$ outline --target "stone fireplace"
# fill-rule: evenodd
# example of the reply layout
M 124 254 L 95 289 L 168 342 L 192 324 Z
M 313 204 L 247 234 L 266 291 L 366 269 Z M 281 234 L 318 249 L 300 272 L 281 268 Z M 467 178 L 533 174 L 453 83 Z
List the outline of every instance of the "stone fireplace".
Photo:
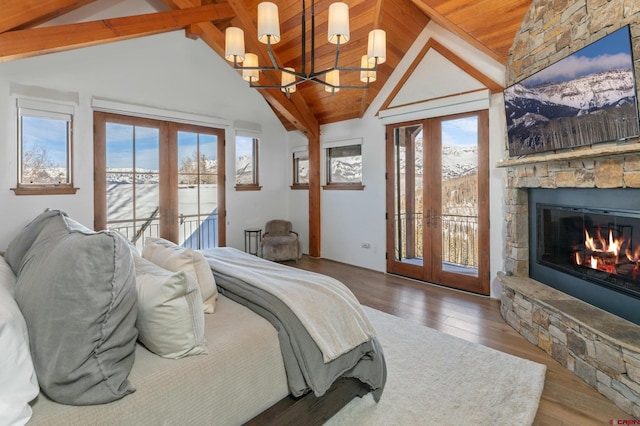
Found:
M 640 419 L 640 298 L 632 291 L 618 291 L 601 282 L 594 285 L 587 296 L 574 294 L 575 287 L 582 285 L 587 274 L 580 264 L 578 276 L 564 270 L 547 284 L 548 277 L 535 269 L 540 264 L 556 272 L 564 267 L 574 268 L 574 264 L 550 267 L 536 257 L 540 248 L 536 240 L 531 247 L 530 224 L 538 220 L 537 200 L 531 200 L 539 191 L 555 193 L 562 202 L 541 204 L 557 204 L 570 208 L 591 208 L 602 214 L 595 219 L 604 221 L 606 207 L 594 205 L 601 193 L 628 191 L 621 199 L 631 202 L 631 206 L 615 206 L 623 210 L 640 210 L 640 139 L 620 143 L 609 143 L 513 158 L 506 151 L 498 167 L 506 169 L 505 207 L 505 247 L 504 272 L 498 275 L 503 285 L 501 311 L 506 321 L 529 341 L 536 345 L 631 415 Z M 507 65 L 507 86 L 519 81 L 626 24 L 630 24 L 635 62 L 636 86 L 640 88 L 640 11 L 636 2 L 624 0 L 534 0 L 514 40 Z M 567 200 L 564 189 L 588 189 L 587 202 Z M 578 241 L 573 248 L 564 248 L 566 254 L 593 254 L 581 246 L 585 241 Z M 602 304 L 603 294 L 615 294 L 612 302 Z M 621 312 L 610 307 L 626 303 L 631 307 Z M 632 260 L 624 268 L 634 267 Z
M 529 231 L 530 277 L 600 308 L 640 325 L 640 189 L 565 188 L 549 189 L 531 188 L 529 192 Z

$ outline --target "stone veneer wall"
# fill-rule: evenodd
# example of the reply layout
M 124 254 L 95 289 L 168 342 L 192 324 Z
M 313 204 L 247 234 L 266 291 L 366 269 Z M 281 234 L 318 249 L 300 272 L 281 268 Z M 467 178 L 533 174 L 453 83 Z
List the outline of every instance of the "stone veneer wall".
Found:
M 507 150 L 502 166 L 507 168 L 507 187 L 505 211 L 506 230 L 505 269 L 507 273 L 519 276 L 528 276 L 529 268 L 527 202 L 526 188 L 539 188 L 576 187 L 595 188 L 640 187 L 640 143 L 635 142 L 630 147 L 614 144 L 599 144 L 556 153 L 533 154 L 522 159 L 508 159 Z M 635 62 L 636 79 L 640 79 L 640 8 L 637 0 L 534 0 L 531 5 L 514 40 L 506 67 L 506 84 L 510 85 L 525 78 L 625 25 L 630 23 Z M 640 80 L 636 84 L 640 90 Z
M 607 143 L 561 151 L 530 155 L 520 158 L 509 158 L 505 143 L 504 160 L 497 166 L 506 168 L 505 217 L 505 275 L 498 276 L 503 285 L 501 311 L 505 320 L 529 341 L 538 346 L 571 371 L 593 386 L 627 413 L 640 418 L 640 328 L 605 312 L 598 322 L 593 317 L 599 310 L 529 279 L 528 188 L 551 188 L 568 187 L 591 188 L 640 188 L 640 139 L 626 144 Z M 506 68 L 506 83 L 508 87 L 625 25 L 630 24 L 635 61 L 636 85 L 640 90 L 640 10 L 638 0 L 533 0 L 512 45 Z M 632 339 L 616 338 L 610 327 L 616 327 L 631 333 Z

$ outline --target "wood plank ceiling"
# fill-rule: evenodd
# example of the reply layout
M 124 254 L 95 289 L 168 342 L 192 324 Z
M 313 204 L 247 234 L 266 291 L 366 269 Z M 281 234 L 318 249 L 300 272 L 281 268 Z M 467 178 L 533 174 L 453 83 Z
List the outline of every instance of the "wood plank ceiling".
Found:
M 432 20 L 462 38 L 501 63 L 505 64 L 514 36 L 533 0 L 341 0 L 349 5 L 351 39 L 341 49 L 339 66 L 344 67 L 360 67 L 360 56 L 366 53 L 368 32 L 379 27 L 387 32 L 387 60 L 378 67 L 377 80 L 367 89 L 345 89 L 333 94 L 324 91 L 324 86 L 308 82 L 302 83 L 290 99 L 278 89 L 260 89 L 262 94 L 288 130 L 296 129 L 316 138 L 319 134 L 319 125 L 361 117 L 426 24 Z M 260 0 L 161 0 L 168 10 L 134 17 L 121 17 L 85 23 L 38 27 L 42 23 L 89 4 L 94 0 L 22 0 L 18 2 L 3 2 L 3 12 L 0 16 L 0 62 L 181 29 L 191 38 L 200 37 L 215 53 L 224 56 L 224 31 L 229 25 L 244 28 L 246 51 L 258 54 L 261 65 L 271 65 L 265 45 L 257 41 L 257 6 Z M 279 10 L 282 41 L 274 46 L 274 53 L 280 65 L 301 69 L 301 22 L 302 0 L 270 0 L 278 5 Z M 331 66 L 335 56 L 335 46 L 327 42 L 327 27 L 328 7 L 335 0 L 315 0 L 315 69 L 320 70 Z M 279 84 L 280 74 L 264 70 L 261 74 L 259 85 Z M 310 39 L 311 0 L 306 0 L 307 14 L 307 70 L 311 56 Z M 358 72 L 342 72 L 341 85 L 360 85 Z

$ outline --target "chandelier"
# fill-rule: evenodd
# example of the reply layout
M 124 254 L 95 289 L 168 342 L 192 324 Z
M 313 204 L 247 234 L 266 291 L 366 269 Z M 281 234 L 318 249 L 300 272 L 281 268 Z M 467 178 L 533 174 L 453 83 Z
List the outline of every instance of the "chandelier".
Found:
M 301 70 L 297 72 L 294 68 L 278 65 L 271 47 L 281 40 L 277 5 L 271 2 L 263 2 L 258 5 L 258 40 L 267 45 L 268 54 L 272 62 L 272 66 L 261 66 L 258 61 L 258 56 L 253 53 L 245 53 L 243 29 L 235 27 L 228 27 L 225 32 L 225 58 L 233 63 L 234 69 L 241 70 L 243 79 L 249 82 L 251 86 L 259 89 L 278 88 L 288 96 L 295 91 L 298 84 L 308 81 L 323 85 L 325 90 L 333 94 L 341 89 L 349 89 L 353 88 L 364 89 L 368 88 L 370 83 L 376 80 L 377 66 L 386 61 L 386 32 L 380 29 L 374 29 L 369 33 L 367 54 L 361 57 L 360 67 L 339 67 L 338 63 L 341 45 L 349 42 L 349 12 L 347 3 L 337 2 L 330 5 L 328 20 L 328 42 L 336 45 L 335 59 L 332 67 L 315 71 L 315 15 L 314 0 L 311 1 L 311 47 L 310 70 L 307 72 L 306 51 L 306 9 L 304 0 L 302 0 L 302 20 Z M 281 85 L 259 85 L 259 72 L 264 70 L 281 71 Z M 340 71 L 351 72 L 360 72 L 361 85 L 340 85 Z

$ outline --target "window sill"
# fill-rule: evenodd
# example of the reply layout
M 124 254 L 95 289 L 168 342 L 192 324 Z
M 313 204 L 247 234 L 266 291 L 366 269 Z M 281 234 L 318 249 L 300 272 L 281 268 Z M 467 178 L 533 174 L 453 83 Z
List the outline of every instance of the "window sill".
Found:
M 259 191 L 262 187 L 256 184 L 247 184 L 245 185 L 236 185 L 235 188 L 236 191 Z
M 76 188 L 72 186 L 64 185 L 66 186 L 19 186 L 15 188 L 11 188 L 12 192 L 13 190 L 16 195 L 72 195 L 76 193 L 79 188 Z
M 308 190 L 309 188 L 309 184 L 294 184 L 289 187 L 293 190 Z
M 322 186 L 323 190 L 364 190 L 365 186 L 364 185 L 360 183 L 356 184 L 343 184 L 337 183 L 335 184 L 330 184 L 324 185 Z

